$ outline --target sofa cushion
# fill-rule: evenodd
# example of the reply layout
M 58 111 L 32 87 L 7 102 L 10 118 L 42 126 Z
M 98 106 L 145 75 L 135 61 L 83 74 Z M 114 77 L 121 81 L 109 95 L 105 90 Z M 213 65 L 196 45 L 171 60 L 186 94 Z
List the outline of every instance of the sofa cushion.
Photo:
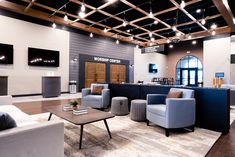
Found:
M 147 111 L 152 113 L 155 114 L 162 116 L 165 116 L 166 114 L 166 105 L 164 104 L 161 104 L 157 105 L 147 105 Z
M 104 86 L 100 85 L 97 85 L 93 86 L 91 93 L 91 94 L 96 95 L 101 95 L 102 91 L 104 88 Z
M 7 113 L 3 112 L 0 112 L 0 131 L 13 128 L 16 127 L 17 127 L 15 120 Z
M 88 95 L 82 98 L 84 99 L 82 100 L 87 101 L 97 101 L 95 102 L 100 101 L 102 100 L 102 96 L 100 95 Z
M 183 92 L 181 91 L 169 91 L 168 96 L 167 94 L 167 98 L 182 98 L 182 96 Z

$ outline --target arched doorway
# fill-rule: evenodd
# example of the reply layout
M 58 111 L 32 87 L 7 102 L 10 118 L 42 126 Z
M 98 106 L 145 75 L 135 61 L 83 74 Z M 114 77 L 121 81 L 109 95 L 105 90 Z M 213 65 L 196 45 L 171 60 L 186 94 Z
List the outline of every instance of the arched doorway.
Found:
M 187 55 L 189 56 L 185 56 L 178 61 L 176 65 L 176 84 L 179 85 L 194 86 L 198 86 L 201 82 L 202 84 L 203 76 L 203 70 L 201 61 L 196 57 L 195 56 Z

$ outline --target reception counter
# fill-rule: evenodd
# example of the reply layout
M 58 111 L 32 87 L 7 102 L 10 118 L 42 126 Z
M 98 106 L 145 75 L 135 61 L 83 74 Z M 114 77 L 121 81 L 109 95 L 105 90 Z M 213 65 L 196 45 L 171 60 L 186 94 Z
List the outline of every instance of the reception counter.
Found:
M 230 126 L 230 105 L 229 107 L 230 101 L 230 93 L 229 89 L 207 88 L 191 87 L 187 89 L 195 89 L 196 109 L 196 126 L 199 127 L 220 132 L 224 134 L 228 133 Z M 127 84 L 108 84 L 111 92 L 111 97 L 119 96 L 123 96 L 128 97 L 129 101 L 129 105 L 131 100 L 136 99 L 146 99 L 146 94 L 167 94 L 172 87 L 177 88 L 181 88 L 181 87 L 172 86 L 150 85 Z M 188 87 L 183 87 L 184 89 Z

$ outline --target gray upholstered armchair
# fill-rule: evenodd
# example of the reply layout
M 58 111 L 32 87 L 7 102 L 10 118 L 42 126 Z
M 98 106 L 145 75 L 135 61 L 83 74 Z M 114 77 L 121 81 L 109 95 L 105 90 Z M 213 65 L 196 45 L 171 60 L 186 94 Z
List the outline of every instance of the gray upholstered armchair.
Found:
M 82 91 L 82 96 L 81 103 L 82 105 L 87 106 L 94 108 L 107 108 L 109 104 L 110 100 L 110 90 L 108 88 L 108 84 L 91 84 L 91 88 L 83 88 Z M 104 88 L 101 93 L 101 95 L 92 95 L 91 91 L 94 86 L 102 86 L 100 85 L 104 86 Z
M 182 98 L 166 98 L 167 95 L 161 94 L 148 94 L 147 97 L 147 111 L 146 109 L 147 115 L 147 125 L 149 125 L 149 121 L 154 123 L 164 128 L 165 128 L 165 132 L 166 136 L 169 136 L 169 129 L 171 129 L 189 127 L 194 131 L 195 119 L 195 112 L 196 108 L 195 105 L 194 92 L 193 90 L 176 88 L 171 88 L 170 91 L 182 91 Z

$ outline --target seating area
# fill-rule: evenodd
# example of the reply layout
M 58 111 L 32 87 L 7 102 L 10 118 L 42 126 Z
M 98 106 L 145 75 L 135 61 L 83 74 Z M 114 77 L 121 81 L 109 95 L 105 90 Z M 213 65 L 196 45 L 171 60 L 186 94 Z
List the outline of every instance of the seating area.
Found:
M 0 149 L 0 157 L 172 157 L 235 157 L 235 28 L 235 0 L 52 0 L 48 1 L 42 0 L 0 0 Z

